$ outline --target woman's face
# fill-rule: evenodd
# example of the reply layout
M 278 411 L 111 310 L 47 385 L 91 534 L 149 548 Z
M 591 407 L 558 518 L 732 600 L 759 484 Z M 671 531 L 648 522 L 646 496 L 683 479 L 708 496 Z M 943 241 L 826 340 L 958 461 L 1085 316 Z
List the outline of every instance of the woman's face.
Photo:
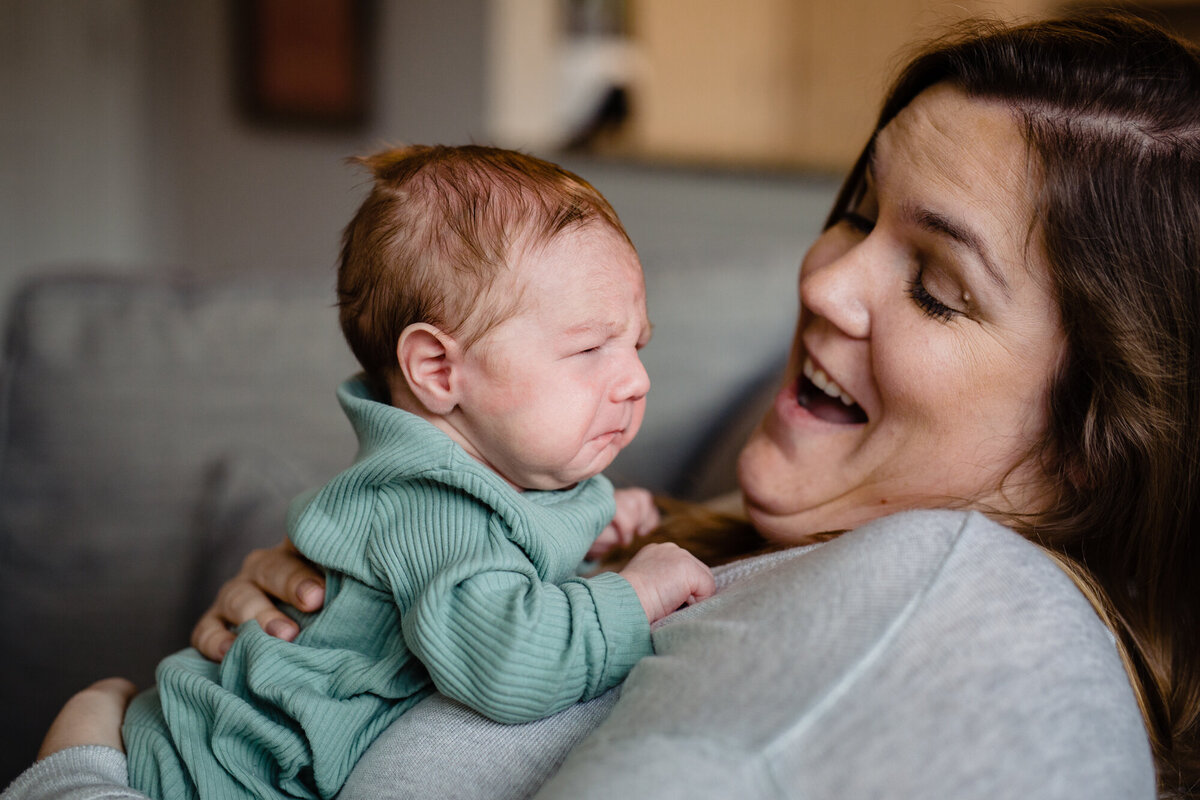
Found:
M 905 508 L 963 506 L 1003 512 L 1039 510 L 1046 482 L 1027 455 L 1046 427 L 1048 385 L 1062 354 L 1064 338 L 1042 250 L 1032 224 L 1035 187 L 1027 145 L 1006 107 L 972 98 L 944 84 L 924 91 L 878 134 L 862 197 L 847 215 L 818 239 L 804 259 L 799 280 L 801 311 L 786 383 L 739 458 L 739 478 L 750 520 L 771 540 L 799 543 L 814 533 L 852 528 L 871 519 Z

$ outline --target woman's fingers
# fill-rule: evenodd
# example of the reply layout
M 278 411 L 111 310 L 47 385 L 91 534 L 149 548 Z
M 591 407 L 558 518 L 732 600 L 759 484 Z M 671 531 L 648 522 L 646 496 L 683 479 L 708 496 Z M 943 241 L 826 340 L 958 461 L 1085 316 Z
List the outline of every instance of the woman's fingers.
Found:
M 71 697 L 53 721 L 37 754 L 38 761 L 65 748 L 83 745 L 101 745 L 123 750 L 121 728 L 126 708 L 136 692 L 136 687 L 130 682 L 122 678 L 108 678 L 94 684 Z
M 324 598 L 323 576 L 296 551 L 288 540 L 275 547 L 252 551 L 245 559 L 239 573 L 222 586 L 214 603 L 204 614 L 193 629 L 191 643 L 202 654 L 215 661 L 221 660 L 235 639 L 230 629 L 250 620 L 256 620 L 268 634 L 290 641 L 299 633 L 298 625 L 275 606 L 274 598 L 306 611 L 314 611 L 320 607 Z
M 243 572 L 226 582 L 219 591 L 216 601 L 202 616 L 193 629 L 191 640 L 192 646 L 212 661 L 220 661 L 234 641 L 235 635 L 231 629 L 249 620 L 256 620 L 267 633 L 289 641 L 299 632 L 296 624 L 276 607 L 271 598 L 259 586 L 246 576 L 244 566 Z
M 303 611 L 315 611 L 322 605 L 324 596 L 324 575 L 302 557 L 289 540 L 285 539 L 280 545 L 267 549 L 253 551 L 247 556 L 241 572 L 263 591 Z
M 190 640 L 191 645 L 209 660 L 220 662 L 234 641 L 235 636 L 217 614 L 216 607 L 212 605 L 201 617 L 193 629 Z

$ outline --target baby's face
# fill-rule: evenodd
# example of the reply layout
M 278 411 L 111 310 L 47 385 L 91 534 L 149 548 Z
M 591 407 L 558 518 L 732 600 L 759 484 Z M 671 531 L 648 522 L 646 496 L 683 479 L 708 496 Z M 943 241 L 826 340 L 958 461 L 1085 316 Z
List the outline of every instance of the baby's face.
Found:
M 650 383 L 638 352 L 649 341 L 651 330 L 646 308 L 644 282 L 638 257 L 626 240 L 608 227 L 594 224 L 562 232 L 548 243 L 524 253 L 513 269 L 522 293 L 518 312 L 490 330 L 466 352 L 460 377 L 461 399 L 450 420 L 470 452 L 519 488 L 560 489 L 601 472 L 638 432 Z

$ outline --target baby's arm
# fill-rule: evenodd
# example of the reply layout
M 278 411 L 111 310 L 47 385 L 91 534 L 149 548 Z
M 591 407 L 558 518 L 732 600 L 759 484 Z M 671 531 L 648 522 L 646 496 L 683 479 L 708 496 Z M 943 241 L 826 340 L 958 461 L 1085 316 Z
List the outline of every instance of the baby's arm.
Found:
M 663 618 L 683 605 L 693 603 L 711 596 L 715 591 L 715 583 L 710 569 L 689 552 L 672 543 L 653 543 L 642 548 L 619 574 L 632 585 L 651 623 Z
M 464 563 L 445 564 L 402 616 L 403 635 L 414 655 L 424 664 L 439 691 L 493 719 L 505 723 L 525 722 L 552 714 L 577 702 L 594 697 L 621 681 L 638 660 L 652 651 L 647 613 L 629 581 L 612 572 L 588 578 L 570 578 L 556 585 L 542 580 L 532 568 L 500 555 L 495 568 L 479 569 Z
M 614 490 L 616 512 L 611 522 L 598 536 L 586 555 L 588 559 L 601 558 L 617 546 L 627 546 L 638 536 L 643 536 L 654 530 L 660 524 L 660 514 L 649 491 L 641 488 L 626 488 Z
M 536 526 L 548 524 L 538 514 L 510 525 L 509 516 L 480 504 L 458 509 L 452 537 L 386 536 L 398 558 L 381 551 L 374 563 L 393 585 L 411 587 L 398 595 L 405 641 L 426 667 L 439 691 L 501 722 L 521 722 L 542 717 L 607 690 L 620 681 L 640 658 L 652 652 L 649 623 L 667 599 L 658 597 L 663 572 L 683 559 L 660 553 L 630 572 L 643 585 L 643 598 L 627 578 L 609 571 L 586 579 L 571 575 L 588 534 L 581 514 L 580 523 L 541 531 Z M 588 514 L 596 521 L 613 514 L 611 487 L 595 486 L 576 508 L 594 506 Z M 677 605 L 705 591 L 689 586 L 680 592 Z M 579 551 L 568 546 L 567 536 L 578 542 Z

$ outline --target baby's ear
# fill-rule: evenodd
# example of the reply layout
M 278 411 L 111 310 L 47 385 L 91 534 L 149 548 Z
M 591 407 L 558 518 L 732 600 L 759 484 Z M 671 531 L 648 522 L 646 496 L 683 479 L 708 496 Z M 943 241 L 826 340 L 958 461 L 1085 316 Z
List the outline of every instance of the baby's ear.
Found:
M 450 413 L 457 404 L 456 375 L 461 351 L 456 341 L 450 336 L 435 326 L 424 323 L 415 323 L 405 328 L 397 343 L 397 358 L 408 387 L 418 401 L 432 414 L 443 416 Z

